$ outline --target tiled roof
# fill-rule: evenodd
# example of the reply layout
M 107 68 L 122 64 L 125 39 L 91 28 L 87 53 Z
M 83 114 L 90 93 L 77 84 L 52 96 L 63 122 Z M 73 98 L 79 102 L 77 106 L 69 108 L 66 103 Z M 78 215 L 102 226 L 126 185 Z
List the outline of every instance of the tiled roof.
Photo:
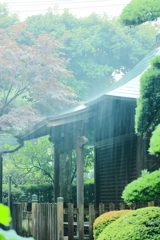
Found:
M 121 97 L 133 98 L 137 98 L 139 97 L 139 93 L 140 81 L 139 81 L 141 76 L 144 72 L 150 65 L 150 62 L 155 56 L 160 55 L 160 47 L 157 48 L 153 50 L 144 58 L 131 70 L 118 81 L 109 87 L 100 94 L 91 99 L 87 104 L 89 104 L 89 105 L 97 99 L 103 97 L 101 96 L 107 95 Z
M 61 125 L 66 124 L 64 123 L 71 120 L 75 116 L 77 116 L 77 120 L 82 113 L 82 117 L 88 115 L 84 113 L 91 111 L 90 110 L 90 106 L 108 97 L 120 98 L 135 99 L 139 97 L 140 78 L 141 76 L 148 67 L 149 69 L 151 58 L 152 60 L 155 56 L 160 55 L 160 46 L 158 46 L 154 49 L 144 58 L 130 71 L 118 81 L 106 89 L 98 95 L 91 99 L 83 105 L 71 110 L 72 111 L 68 111 L 56 116 L 48 118 L 44 121 L 36 125 L 31 129 L 24 134 L 19 135 L 19 139 L 20 138 L 25 140 L 34 138 L 34 136 L 37 137 L 43 136 L 48 133 L 50 126 L 55 126 L 54 123 L 57 125 Z

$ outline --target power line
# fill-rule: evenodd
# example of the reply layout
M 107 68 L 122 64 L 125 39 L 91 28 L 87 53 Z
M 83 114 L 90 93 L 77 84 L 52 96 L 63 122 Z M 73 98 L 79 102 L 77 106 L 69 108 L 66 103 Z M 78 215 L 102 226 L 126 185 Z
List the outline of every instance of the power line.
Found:
M 120 6 L 126 6 L 126 4 L 120 4 L 118 5 L 111 5 L 99 6 L 95 6 L 83 7 L 73 8 L 69 8 L 69 10 L 75 9 L 79 9 L 94 8 L 99 8 L 104 7 L 102 8 L 107 7 L 114 7 L 122 5 Z M 19 12 L 44 12 L 47 10 L 42 9 L 44 10 L 22 10 Z M 62 9 L 57 9 L 60 10 L 64 10 Z M 16 11 L 11 11 L 14 12 L 18 12 Z
M 38 2 L 36 3 L 32 1 L 33 2 L 20 2 L 22 3 L 18 4 L 18 1 L 16 4 L 17 4 L 19 5 L 14 5 L 15 3 L 10 4 L 8 5 L 11 6 L 23 6 L 30 5 L 28 6 L 33 5 L 48 5 L 50 3 L 56 5 L 63 4 L 67 5 L 65 4 L 73 4 L 82 3 L 80 4 L 85 3 L 97 3 L 97 1 L 95 0 L 96 1 L 91 0 L 93 1 L 82 1 L 74 2 L 70 1 L 66 2 L 60 2 L 60 3 L 48 1 L 44 2 L 44 0 L 42 3 L 42 0 L 39 4 Z M 122 3 L 124 4 L 120 4 L 106 5 L 109 6 L 115 6 L 128 5 L 126 4 Z M 106 0 L 100 0 L 102 1 L 100 2 L 106 2 Z M 109 0 L 107 0 L 107 1 L 111 1 Z
M 13 4 L 17 4 L 30 3 L 42 3 L 40 2 L 47 3 L 54 3 L 58 4 L 60 2 L 68 3 L 66 1 L 62 0 L 57 0 L 59 1 L 55 0 L 56 1 L 51 0 L 43 1 L 45 0 L 40 1 L 42 0 L 40 0 L 33 2 L 34 1 L 20 2 L 12 2 L 11 5 Z M 102 1 L 109 2 L 113 0 L 111 0 L 100 0 L 100 2 L 104 2 Z M 72 3 L 76 3 L 74 1 L 71 0 L 68 2 Z M 92 0 L 89 2 L 97 2 L 97 0 L 94 1 Z M 87 1 L 81 1 L 81 3 L 85 3 Z M 9 4 L 11 3 L 6 3 Z

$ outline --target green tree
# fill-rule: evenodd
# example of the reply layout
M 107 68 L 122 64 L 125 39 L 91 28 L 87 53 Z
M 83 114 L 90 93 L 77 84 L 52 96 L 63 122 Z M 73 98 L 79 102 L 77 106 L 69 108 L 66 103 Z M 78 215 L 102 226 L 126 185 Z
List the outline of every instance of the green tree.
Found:
M 54 160 L 53 158 L 54 154 L 53 145 L 48 139 L 48 137 L 44 137 L 44 138 L 36 140 L 35 142 L 30 142 L 26 141 L 23 147 L 13 154 L 9 154 L 4 156 L 4 174 L 3 183 L 7 183 L 8 174 L 12 176 L 12 183 L 17 187 L 18 185 L 31 184 L 38 184 L 49 183 L 53 184 L 54 182 Z M 14 149 L 16 147 L 11 147 L 7 145 L 5 145 L 5 147 L 10 149 Z
M 157 125 L 160 121 L 160 56 L 156 56 L 151 62 L 151 67 L 145 71 L 145 72 L 140 79 L 140 96 L 137 102 L 136 115 L 136 133 L 142 135 L 154 130 Z
M 152 21 L 157 20 L 158 17 L 160 17 L 160 1 L 158 0 L 140 0 L 142 1 L 136 0 L 132 0 L 123 10 L 120 16 L 119 21 L 123 24 L 128 26 L 129 25 L 138 25 L 143 23 L 147 21 Z
M 34 124 L 42 119 L 38 116 L 49 112 L 54 112 L 56 108 L 61 108 L 74 102 L 73 98 L 75 95 L 71 89 L 62 83 L 62 79 L 71 76 L 70 72 L 65 69 L 65 64 L 68 60 L 63 58 L 59 51 L 61 43 L 52 36 L 49 36 L 45 34 L 41 35 L 37 38 L 31 40 L 34 44 L 33 46 L 21 45 L 16 41 L 23 30 L 17 26 L 13 31 L 9 30 L 0 29 L 0 42 L 1 46 L 0 51 L 1 58 L 0 65 L 0 73 L 1 77 L 0 82 L 0 128 L 2 131 L 9 130 L 13 127 L 17 130 L 21 130 L 29 125 Z M 37 108 L 39 112 L 38 114 Z
M 54 148 L 52 143 L 48 140 L 48 136 L 41 138 L 32 142 L 27 141 L 24 143 L 24 147 L 20 148 L 18 151 L 13 154 L 9 154 L 4 156 L 4 166 L 3 183 L 8 183 L 8 176 L 11 175 L 12 177 L 12 182 L 17 188 L 19 185 L 30 184 L 42 184 L 47 183 L 54 184 Z M 84 168 L 84 172 L 86 175 L 85 180 L 88 184 L 91 179 L 88 175 L 93 168 L 94 160 L 94 155 L 93 146 L 85 146 L 84 157 L 85 161 Z M 71 172 L 71 183 L 75 183 L 76 173 L 76 152 L 74 149 L 71 154 L 72 169 Z M 5 148 L 11 150 L 16 147 L 10 147 L 9 145 L 5 145 Z
M 18 15 L 16 14 L 11 14 L 9 10 L 9 8 L 7 4 L 8 3 L 2 3 L 4 4 L 0 4 L 0 28 L 7 28 L 19 22 L 20 21 Z
M 26 30 L 36 33 L 36 36 L 43 32 L 47 32 L 49 34 L 55 34 L 59 39 L 63 39 L 64 43 L 61 51 L 65 53 L 65 57 L 71 59 L 67 64 L 67 69 L 73 71 L 73 78 L 67 78 L 63 79 L 63 83 L 73 88 L 78 96 L 78 100 L 85 100 L 99 92 L 115 81 L 115 75 L 118 73 L 126 73 L 139 61 L 147 54 L 150 48 L 155 42 L 156 29 L 148 23 L 146 26 L 140 26 L 137 28 L 131 29 L 124 27 L 118 23 L 116 19 L 111 20 L 105 15 L 101 16 L 96 14 L 92 14 L 88 17 L 78 19 L 67 11 L 66 11 L 61 15 L 49 12 L 43 16 L 43 15 L 34 16 L 27 19 L 26 24 Z

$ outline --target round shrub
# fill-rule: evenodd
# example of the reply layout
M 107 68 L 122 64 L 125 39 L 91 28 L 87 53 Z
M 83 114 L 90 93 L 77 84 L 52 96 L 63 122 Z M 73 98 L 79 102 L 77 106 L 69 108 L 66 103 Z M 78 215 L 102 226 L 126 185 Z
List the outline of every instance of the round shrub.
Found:
M 160 169 L 151 173 L 147 172 L 146 171 L 144 175 L 142 172 L 142 176 L 128 184 L 125 188 L 122 194 L 122 197 L 126 203 L 127 202 L 129 204 L 135 204 L 139 202 L 152 201 L 159 198 L 160 196 Z
M 115 211 L 107 212 L 101 215 L 97 218 L 96 218 L 93 226 L 94 228 L 94 239 L 96 240 L 101 232 L 105 229 L 106 225 L 107 227 L 108 225 L 122 216 L 132 211 L 133 210 L 123 210 L 119 211 Z
M 148 208 L 143 208 L 136 210 L 133 211 L 121 217 L 106 227 L 103 232 L 99 235 L 98 240 L 123 240 L 127 239 L 132 240 L 159 240 L 160 238 L 160 208 L 158 207 L 146 207 Z

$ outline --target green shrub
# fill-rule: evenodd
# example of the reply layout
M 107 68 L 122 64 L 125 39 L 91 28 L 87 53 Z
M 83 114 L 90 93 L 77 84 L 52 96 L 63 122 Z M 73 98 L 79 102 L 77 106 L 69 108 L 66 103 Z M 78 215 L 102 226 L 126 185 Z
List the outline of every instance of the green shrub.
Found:
M 94 239 L 96 240 L 101 232 L 105 229 L 106 225 L 107 227 L 108 225 L 122 216 L 128 213 L 133 210 L 123 210 L 119 211 L 113 211 L 105 213 L 101 215 L 97 218 L 96 219 L 93 226 L 94 228 Z
M 135 204 L 139 202 L 152 201 L 156 199 L 160 198 L 160 169 L 151 173 L 147 172 L 144 174 L 142 174 L 142 176 L 136 180 L 132 181 L 131 183 L 126 186 L 122 194 L 122 198 L 125 199 L 123 200 L 129 204 Z
M 156 127 L 155 131 L 152 132 L 152 136 L 150 140 L 150 146 L 149 150 L 150 154 L 155 155 L 156 155 L 160 156 L 160 124 Z
M 47 203 L 52 203 L 54 200 L 54 196 L 53 185 L 51 184 L 39 184 L 41 185 L 33 184 L 29 184 L 25 185 L 21 185 L 19 186 L 27 197 L 29 202 L 30 200 L 31 202 L 32 195 L 35 194 L 38 196 L 38 201 L 42 203 L 45 202 L 45 203 L 49 202 Z
M 13 186 L 11 187 L 12 199 L 12 203 L 16 203 L 19 202 L 21 197 L 24 193 L 20 188 L 16 188 Z M 2 188 L 2 198 L 3 204 L 7 204 L 8 202 L 8 185 L 6 184 L 4 184 Z
M 32 238 L 25 238 L 21 237 L 18 235 L 17 234 L 13 229 L 11 229 L 8 231 L 6 231 L 0 228 L 0 240 L 25 240 L 23 239 L 30 240 L 35 240 Z M 4 205 L 0 203 L 0 224 L 6 225 L 5 226 L 11 222 L 10 209 L 6 206 L 4 206 Z
M 132 240 L 159 240 L 160 238 L 160 208 L 158 207 L 146 207 L 148 208 L 143 208 L 136 210 L 133 211 L 121 217 L 106 227 L 103 232 L 99 235 L 98 240 L 123 240 L 127 239 Z

